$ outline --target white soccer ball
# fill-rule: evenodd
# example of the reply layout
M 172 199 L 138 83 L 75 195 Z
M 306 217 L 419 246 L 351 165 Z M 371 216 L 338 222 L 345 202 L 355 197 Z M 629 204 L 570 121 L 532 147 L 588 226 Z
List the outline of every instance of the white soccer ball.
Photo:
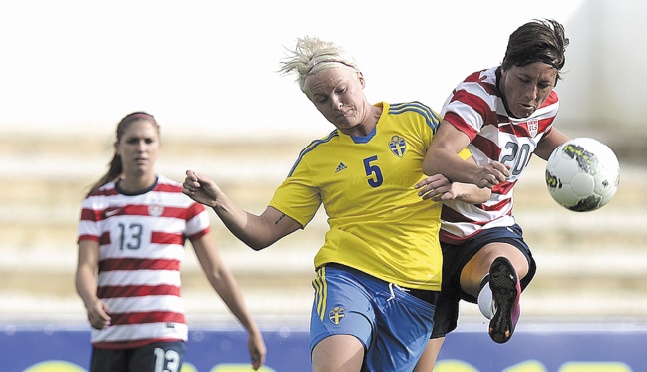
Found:
M 607 204 L 616 193 L 619 183 L 619 162 L 614 152 L 607 146 L 596 140 L 589 138 L 575 138 L 568 141 L 554 150 L 547 161 L 545 177 L 549 192 L 555 201 L 569 210 L 580 212 L 595 210 Z

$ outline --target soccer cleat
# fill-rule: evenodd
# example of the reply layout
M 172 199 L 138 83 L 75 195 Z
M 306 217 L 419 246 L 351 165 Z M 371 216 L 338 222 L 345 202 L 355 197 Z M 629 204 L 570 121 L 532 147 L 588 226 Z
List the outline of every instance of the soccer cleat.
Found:
M 501 343 L 507 342 L 511 337 L 520 315 L 519 299 L 521 291 L 519 282 L 514 268 L 510 262 L 505 257 L 497 257 L 490 266 L 489 275 L 489 282 L 492 293 L 495 310 L 494 314 L 489 324 L 489 335 L 494 342 Z

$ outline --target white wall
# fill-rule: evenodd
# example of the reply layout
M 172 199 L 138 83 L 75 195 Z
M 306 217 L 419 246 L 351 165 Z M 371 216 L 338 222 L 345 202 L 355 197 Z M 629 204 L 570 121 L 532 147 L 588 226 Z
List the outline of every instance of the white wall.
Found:
M 566 22 L 567 34 L 572 44 L 567 48 L 567 62 L 565 67 L 564 80 L 558 84 L 558 91 L 563 101 L 559 118 L 561 126 L 583 130 L 594 128 L 602 132 L 620 131 L 629 134 L 636 130 L 645 134 L 645 111 L 647 99 L 642 91 L 647 84 L 647 74 L 644 69 L 647 64 L 647 43 L 645 39 L 647 35 L 647 2 L 639 0 L 588 0 L 574 13 L 570 21 Z
M 647 81 L 642 69 L 647 57 L 645 44 L 647 3 L 641 0 L 547 0 L 533 4 L 516 0 L 459 0 L 448 2 L 422 0 L 378 1 L 331 0 L 315 3 L 292 0 L 219 2 L 200 0 L 181 2 L 149 0 L 100 3 L 81 0 L 33 1 L 0 3 L 0 33 L 7 36 L 0 43 L 2 49 L 0 130 L 87 131 L 111 138 L 116 122 L 130 111 L 145 110 L 155 115 L 167 134 L 182 131 L 203 136 L 236 136 L 301 135 L 309 139 L 332 129 L 308 102 L 290 77 L 281 77 L 276 71 L 287 47 L 292 47 L 298 36 L 315 35 L 341 44 L 356 57 L 367 78 L 367 94 L 372 101 L 420 100 L 439 110 L 450 90 L 470 72 L 500 63 L 510 32 L 532 18 L 553 18 L 565 24 L 571 43 L 568 49 L 565 80 L 557 86 L 563 100 L 559 126 L 567 128 L 608 128 L 637 129 L 642 125 L 642 111 L 645 101 L 639 90 Z

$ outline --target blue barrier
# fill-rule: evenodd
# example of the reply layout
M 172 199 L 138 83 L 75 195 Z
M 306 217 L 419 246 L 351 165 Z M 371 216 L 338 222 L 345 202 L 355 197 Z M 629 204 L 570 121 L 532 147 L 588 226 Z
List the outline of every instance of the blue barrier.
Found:
M 532 372 L 614 372 L 647 371 L 647 329 L 640 327 L 608 325 L 608 329 L 603 329 L 583 326 L 573 329 L 559 331 L 539 329 L 518 330 L 511 342 L 501 345 L 492 342 L 484 331 L 480 330 L 454 332 L 448 337 L 442 350 L 436 372 L 485 372 L 489 371 Z M 50 326 L 19 327 L 10 325 L 0 325 L 0 370 L 8 372 L 86 372 L 89 364 L 90 348 L 88 330 Z M 245 332 L 237 330 L 198 329 L 191 330 L 183 372 L 237 372 L 250 371 Z M 310 371 L 308 330 L 285 328 L 263 332 L 269 352 L 262 372 L 293 372 Z

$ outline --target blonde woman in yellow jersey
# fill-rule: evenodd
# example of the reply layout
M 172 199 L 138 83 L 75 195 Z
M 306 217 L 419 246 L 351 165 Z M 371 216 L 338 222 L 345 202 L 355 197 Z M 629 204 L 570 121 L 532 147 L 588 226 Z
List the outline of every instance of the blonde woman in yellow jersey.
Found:
M 469 202 L 481 202 L 488 199 L 489 190 L 466 184 L 451 184 L 442 174 L 425 178 L 422 172 L 422 163 L 441 119 L 428 107 L 418 102 L 398 104 L 380 103 L 370 104 L 364 94 L 365 79 L 352 57 L 334 44 L 314 38 L 299 39 L 293 54 L 282 65 L 282 73 L 296 73 L 300 88 L 326 119 L 336 127 L 333 132 L 303 149 L 285 181 L 279 186 L 265 211 L 259 217 L 235 205 L 210 178 L 188 169 L 183 191 L 196 201 L 212 207 L 232 233 L 255 250 L 263 249 L 285 236 L 306 226 L 323 203 L 330 228 L 314 261 L 316 276 L 313 282 L 315 293 L 311 317 L 311 357 L 314 371 L 411 371 L 423 352 L 431 333 L 436 302 L 441 286 L 442 256 L 438 239 L 440 223 L 441 200 L 457 199 Z

